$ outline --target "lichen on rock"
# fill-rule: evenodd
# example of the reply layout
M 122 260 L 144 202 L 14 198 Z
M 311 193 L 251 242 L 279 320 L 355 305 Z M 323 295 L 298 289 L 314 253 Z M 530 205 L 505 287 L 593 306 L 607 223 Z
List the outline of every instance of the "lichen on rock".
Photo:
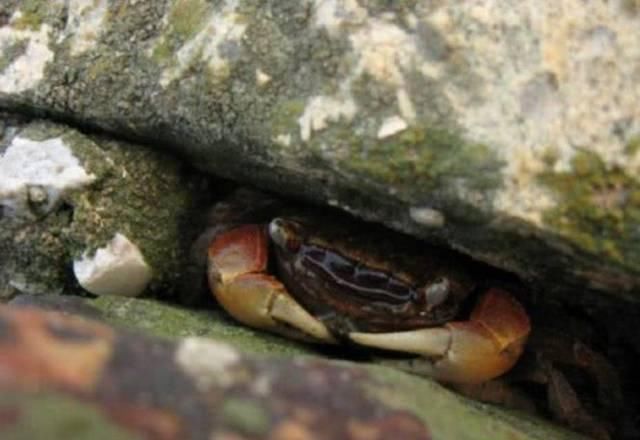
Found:
M 395 4 L 347 2 L 280 3 L 259 5 L 243 1 L 168 0 L 164 2 L 69 4 L 66 14 L 61 2 L 5 2 L 0 44 L 5 49 L 0 64 L 0 106 L 41 111 L 172 149 L 209 172 L 315 202 L 329 204 L 417 236 L 444 242 L 481 260 L 508 269 L 560 296 L 582 282 L 590 292 L 637 300 L 640 283 L 637 256 L 605 242 L 594 246 L 593 228 L 572 231 L 549 222 L 552 213 L 570 209 L 550 175 L 567 176 L 584 149 L 600 158 L 604 168 L 633 176 L 633 161 L 620 160 L 640 131 L 637 103 L 637 13 L 631 2 L 584 3 L 573 0 L 560 12 L 552 2 L 500 0 L 469 3 L 419 1 Z M 447 227 L 434 228 L 412 218 L 418 207 L 442 213 Z M 597 284 L 585 274 L 596 269 L 600 251 L 626 263 L 602 266 Z M 610 281 L 622 274 L 625 286 Z
M 14 129 L 4 141 L 5 147 L 0 160 L 0 167 L 4 170 L 0 184 L 0 202 L 3 208 L 1 240 L 5 252 L 1 271 L 15 291 L 34 293 L 52 293 L 77 286 L 71 273 L 72 261 L 90 261 L 94 254 L 118 236 L 124 237 L 137 248 L 142 262 L 141 289 L 151 280 L 151 290 L 171 296 L 190 263 L 189 245 L 199 231 L 200 202 L 208 199 L 207 180 L 191 173 L 170 156 L 129 144 L 128 146 L 96 136 L 89 136 L 64 126 L 41 122 L 34 122 Z M 103 277 L 100 288 L 88 288 L 91 293 L 112 292 L 124 280 L 116 278 L 117 283 L 107 287 Z M 89 272 L 86 263 L 76 274 L 81 285 L 86 285 Z M 127 258 L 128 253 L 116 253 L 117 258 L 109 260 L 111 267 L 118 267 L 117 259 Z M 124 284 L 121 294 L 131 294 L 128 284 Z M 100 271 L 95 266 L 94 276 Z

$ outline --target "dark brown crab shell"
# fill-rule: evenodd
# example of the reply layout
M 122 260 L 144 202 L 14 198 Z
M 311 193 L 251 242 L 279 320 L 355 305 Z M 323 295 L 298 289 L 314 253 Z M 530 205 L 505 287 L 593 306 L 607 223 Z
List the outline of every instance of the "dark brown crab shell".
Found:
M 470 277 L 461 271 L 446 252 L 421 244 L 417 246 L 413 240 L 390 235 L 390 231 L 364 230 L 361 224 L 341 224 L 340 230 L 330 227 L 334 222 L 302 218 L 276 218 L 269 224 L 269 234 L 274 244 L 279 278 L 299 303 L 312 314 L 325 323 L 332 333 L 342 335 L 352 331 L 379 332 L 400 331 L 439 325 L 454 319 L 458 313 L 460 304 L 475 287 Z

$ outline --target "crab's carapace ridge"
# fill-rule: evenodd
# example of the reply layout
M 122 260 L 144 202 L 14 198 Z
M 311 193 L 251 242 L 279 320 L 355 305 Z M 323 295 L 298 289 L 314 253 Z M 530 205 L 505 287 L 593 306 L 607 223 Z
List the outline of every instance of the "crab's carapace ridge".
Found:
M 457 316 L 460 303 L 474 288 L 473 282 L 453 267 L 443 265 L 434 254 L 426 255 L 417 253 L 415 247 L 408 249 L 406 241 L 398 242 L 363 235 L 360 231 L 345 228 L 349 235 L 344 238 L 345 231 L 315 224 L 311 226 L 294 219 L 276 218 L 269 224 L 269 232 L 274 244 L 279 277 L 289 290 L 291 295 L 315 316 L 329 317 L 342 328 L 367 332 L 379 332 L 405 330 L 428 327 L 446 323 Z M 380 249 L 393 249 L 391 255 L 398 254 L 398 248 L 407 253 L 394 258 L 402 264 L 382 263 L 379 249 L 371 249 L 370 241 L 375 241 Z M 442 262 L 449 261 L 443 255 Z

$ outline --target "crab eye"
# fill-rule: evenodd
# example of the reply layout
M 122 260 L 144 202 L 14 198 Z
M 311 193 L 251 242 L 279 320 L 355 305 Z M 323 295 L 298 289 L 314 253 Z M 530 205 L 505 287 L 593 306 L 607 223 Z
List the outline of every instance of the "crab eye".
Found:
M 293 229 L 291 223 L 281 218 L 277 218 L 270 221 L 268 229 L 269 235 L 275 244 L 281 248 L 294 252 L 298 250 L 300 243 L 298 236 Z
M 436 307 L 440 305 L 446 301 L 449 296 L 450 290 L 450 284 L 448 278 L 438 278 L 427 287 L 424 290 L 426 302 L 429 309 Z

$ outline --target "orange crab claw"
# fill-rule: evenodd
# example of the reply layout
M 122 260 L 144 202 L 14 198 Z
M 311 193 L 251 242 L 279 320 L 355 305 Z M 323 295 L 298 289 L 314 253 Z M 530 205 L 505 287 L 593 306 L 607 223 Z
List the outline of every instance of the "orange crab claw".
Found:
M 349 338 L 359 344 L 390 350 L 408 352 L 422 356 L 424 359 L 405 361 L 391 361 L 397 366 L 447 382 L 468 383 L 480 383 L 494 378 L 511 369 L 521 355 L 530 330 L 529 318 L 521 304 L 505 291 L 493 287 L 484 294 L 474 309 L 468 321 L 459 321 L 448 323 L 440 327 L 390 333 L 350 333 Z
M 221 234 L 213 240 L 208 249 L 208 278 L 210 287 L 217 300 L 224 309 L 237 320 L 249 326 L 266 330 L 301 339 L 308 339 L 326 342 L 335 342 L 325 326 L 304 309 L 291 297 L 282 283 L 266 273 L 268 253 L 268 242 L 265 228 L 259 225 L 244 225 Z

